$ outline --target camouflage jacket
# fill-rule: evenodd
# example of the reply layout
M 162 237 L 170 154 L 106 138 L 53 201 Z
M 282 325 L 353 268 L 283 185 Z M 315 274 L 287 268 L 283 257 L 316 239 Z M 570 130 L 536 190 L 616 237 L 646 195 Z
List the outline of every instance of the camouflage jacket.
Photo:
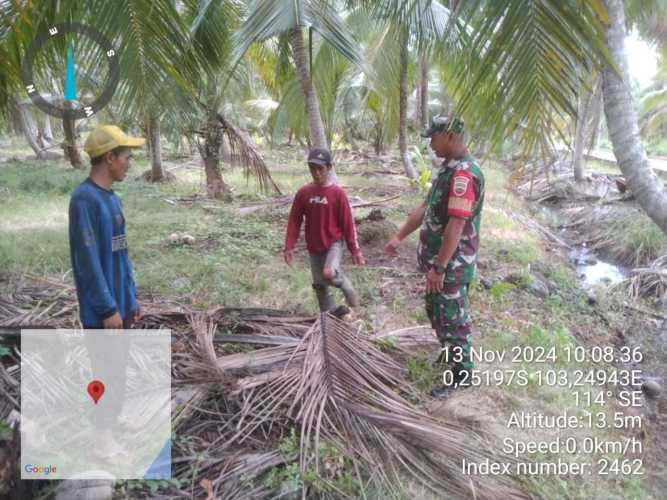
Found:
M 446 161 L 440 168 L 425 201 L 426 209 L 420 233 L 420 239 L 418 247 L 418 259 L 420 270 L 426 272 L 433 264 L 441 248 L 443 232 L 451 216 L 465 218 L 466 222 L 458 246 L 446 267 L 445 284 L 470 283 L 474 276 L 479 246 L 479 236 L 481 216 L 484 198 L 484 176 L 477 162 L 469 155 L 461 159 Z

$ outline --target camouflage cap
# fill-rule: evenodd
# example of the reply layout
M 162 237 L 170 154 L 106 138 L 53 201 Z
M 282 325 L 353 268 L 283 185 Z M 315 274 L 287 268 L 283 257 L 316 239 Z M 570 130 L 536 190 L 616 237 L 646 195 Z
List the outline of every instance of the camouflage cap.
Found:
M 432 118 L 431 123 L 428 129 L 421 133 L 421 137 L 431 137 L 434 133 L 451 132 L 458 134 L 464 133 L 464 119 L 457 117 L 452 119 L 451 122 L 449 117 L 442 115 L 437 115 Z

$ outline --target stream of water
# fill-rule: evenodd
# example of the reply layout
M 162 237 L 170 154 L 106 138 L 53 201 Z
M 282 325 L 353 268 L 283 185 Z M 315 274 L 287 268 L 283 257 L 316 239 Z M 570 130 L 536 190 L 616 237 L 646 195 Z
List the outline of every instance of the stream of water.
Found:
M 577 275 L 581 281 L 584 287 L 591 287 L 599 285 L 612 285 L 621 281 L 627 277 L 628 271 L 622 267 L 599 259 L 594 253 L 584 246 L 573 249 L 569 254 L 570 261 L 576 266 Z
M 628 270 L 621 266 L 602 260 L 592 251 L 584 245 L 572 249 L 568 255 L 570 262 L 575 265 L 577 274 L 583 286 L 589 288 L 600 285 L 611 285 L 619 282 L 626 278 L 628 274 Z M 546 223 L 553 228 L 559 228 L 563 223 L 562 215 L 557 208 L 543 206 L 539 206 L 539 213 Z M 565 232 L 565 228 L 560 228 L 561 233 Z

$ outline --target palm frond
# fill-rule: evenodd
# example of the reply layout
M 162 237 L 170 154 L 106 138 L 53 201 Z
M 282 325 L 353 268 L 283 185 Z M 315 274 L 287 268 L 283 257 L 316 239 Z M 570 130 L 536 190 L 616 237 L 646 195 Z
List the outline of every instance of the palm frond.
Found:
M 456 43 L 459 28 L 449 8 L 434 0 L 364 0 L 360 2 L 348 1 L 348 5 L 359 7 L 369 13 L 371 17 L 379 21 L 388 22 L 406 29 L 410 35 L 412 44 L 418 47 L 420 51 L 427 50 L 437 45 L 442 46 Z
M 220 367 L 217 362 L 217 357 L 213 340 L 217 330 L 217 324 L 205 316 L 200 314 L 192 314 L 188 316 L 189 324 L 196 337 L 196 351 L 199 353 L 200 363 L 194 366 L 195 371 L 199 370 L 201 374 L 191 373 L 189 378 L 197 378 L 203 381 L 207 379 L 222 385 L 228 390 L 232 390 L 235 384 L 233 379 L 226 374 L 225 370 Z
M 169 107 L 176 87 L 191 89 L 200 68 L 194 58 L 188 56 L 187 34 L 184 19 L 179 13 L 171 0 L 158 0 L 149 2 L 137 0 L 122 0 L 111 2 L 100 0 L 87 4 L 89 18 L 97 20 L 96 25 L 100 26 L 104 34 L 109 37 L 118 49 L 121 75 L 121 82 L 114 97 L 115 104 L 124 116 L 134 112 L 140 115 L 146 114 L 140 111 L 160 106 Z
M 24 46 L 32 37 L 32 26 L 31 19 L 34 13 L 30 5 L 24 5 L 15 1 L 7 0 L 0 0 L 0 114 L 6 114 L 11 108 L 12 102 L 17 95 L 21 94 L 25 95 L 21 79 L 21 72 L 22 54 L 20 47 Z
M 252 175 L 258 181 L 261 190 L 265 192 L 273 191 L 278 194 L 282 194 L 280 189 L 273 179 L 267 166 L 262 157 L 249 137 L 241 130 L 234 125 L 220 113 L 216 113 L 218 121 L 222 129 L 223 134 L 227 137 L 233 154 L 238 156 L 243 167 L 247 179 Z
M 655 43 L 663 48 L 667 48 L 667 0 L 630 0 L 625 2 L 626 22 L 629 29 L 636 27 L 641 37 L 645 40 L 651 43 Z
M 298 137 L 304 138 L 308 136 L 308 132 L 305 105 L 299 82 L 294 74 L 292 79 L 287 86 L 284 95 L 275 111 L 273 112 L 268 121 L 269 131 L 274 142 L 287 135 L 289 129 Z
M 205 73 L 222 68 L 228 63 L 231 52 L 231 33 L 238 25 L 240 14 L 238 6 L 235 2 L 230 1 L 196 0 L 188 0 L 185 4 L 185 11 L 184 16 L 187 22 L 189 36 L 196 54 L 201 61 L 201 66 Z
M 519 129 L 520 142 L 526 155 L 531 155 L 550 148 L 552 137 L 564 132 L 559 125 L 563 116 L 576 116 L 575 104 L 578 91 L 585 83 L 586 74 L 603 60 L 607 60 L 605 19 L 606 11 L 601 0 L 586 0 L 581 2 L 549 0 L 538 2 L 523 0 L 510 0 L 506 2 L 468 2 L 459 19 L 473 29 L 465 39 L 464 52 L 473 55 L 466 66 L 451 75 L 453 97 L 457 103 L 457 113 L 473 115 L 480 130 L 484 130 L 495 144 Z
M 475 422 L 450 421 L 444 424 L 413 408 L 397 391 L 417 397 L 414 391 L 401 378 L 402 368 L 378 349 L 360 331 L 356 331 L 348 324 L 323 313 L 296 347 L 270 348 L 283 357 L 289 352 L 289 360 L 281 372 L 273 374 L 243 394 L 244 405 L 235 425 L 237 432 L 229 438 L 228 443 L 241 442 L 254 431 L 285 412 L 301 425 L 300 464 L 302 471 L 313 470 L 318 473 L 321 444 L 326 440 L 333 443 L 357 464 L 362 464 L 374 470 L 373 482 L 400 492 L 403 479 L 411 477 L 440 495 L 458 497 L 497 498 L 527 498 L 509 478 L 488 478 L 472 480 L 461 472 L 461 460 L 480 461 L 494 456 L 490 448 L 484 441 Z
M 307 27 L 312 28 L 340 53 L 355 64 L 363 67 L 364 61 L 359 46 L 353 35 L 347 28 L 343 20 L 329 3 L 323 0 L 254 0 L 249 9 L 249 14 L 234 37 L 234 51 L 232 67 L 236 65 L 253 43 L 263 41 L 298 27 Z

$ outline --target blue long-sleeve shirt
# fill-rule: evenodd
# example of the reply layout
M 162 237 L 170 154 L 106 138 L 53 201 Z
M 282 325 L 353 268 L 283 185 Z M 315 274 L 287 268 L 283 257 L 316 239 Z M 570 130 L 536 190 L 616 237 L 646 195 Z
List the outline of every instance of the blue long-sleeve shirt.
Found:
M 118 196 L 111 190 L 107 190 L 97 185 L 91 179 L 86 179 L 72 193 L 69 209 L 69 233 L 71 261 L 80 309 L 81 322 L 84 328 L 102 328 L 104 320 L 118 312 L 124 320 L 137 310 L 136 290 L 127 245 L 122 205 Z

